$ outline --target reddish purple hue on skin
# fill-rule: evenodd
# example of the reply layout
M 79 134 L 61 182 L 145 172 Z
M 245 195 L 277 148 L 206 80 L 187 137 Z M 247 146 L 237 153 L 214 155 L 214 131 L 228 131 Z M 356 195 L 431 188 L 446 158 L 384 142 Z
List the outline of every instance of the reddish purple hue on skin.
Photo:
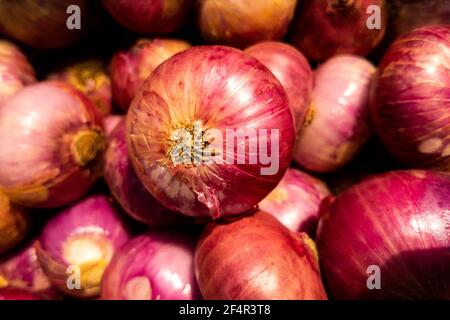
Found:
M 349 55 L 340 55 L 330 59 L 319 67 L 315 74 L 315 85 L 311 99 L 310 112 L 312 116 L 309 124 L 305 126 L 299 134 L 294 154 L 295 160 L 307 170 L 318 172 L 327 172 L 334 171 L 348 162 L 361 148 L 367 141 L 371 134 L 369 123 L 369 92 L 371 81 L 376 69 L 370 62 L 360 57 Z
M 445 26 L 431 26 L 418 29 L 404 35 L 395 42 L 386 53 L 381 62 L 371 97 L 371 114 L 374 127 L 389 151 L 401 162 L 414 167 L 432 168 L 446 170 L 450 169 L 450 46 L 450 25 Z
M 287 94 L 298 132 L 303 126 L 308 110 L 310 100 L 310 96 L 313 86 L 313 73 L 308 62 L 301 52 L 289 45 L 279 42 L 264 42 L 252 46 L 246 49 L 245 52 L 256 58 L 267 67 L 277 78 L 281 83 Z
M 102 284 L 102 299 L 109 300 L 197 300 L 201 298 L 198 289 L 194 272 L 194 261 L 195 237 L 178 232 L 149 232 L 130 241 L 118 251 L 105 272 Z
M 8 197 L 0 191 L 0 254 L 1 254 L 12 248 L 20 242 L 24 237 L 29 228 L 30 222 L 29 215 L 24 209 L 17 206 L 11 203 Z
M 324 211 L 319 224 L 317 242 L 321 263 L 327 286 L 332 297 L 339 299 L 448 299 L 450 280 L 450 257 L 449 253 L 450 241 L 450 200 L 450 175 L 431 171 L 412 170 L 391 172 L 369 178 L 345 191 Z M 372 272 L 367 272 L 367 268 L 372 265 L 380 266 L 381 290 L 368 290 L 367 281 Z
M 110 67 L 114 102 L 123 110 L 127 111 L 132 100 L 137 93 L 144 82 L 157 67 L 163 62 L 175 54 L 190 48 L 190 44 L 184 41 L 172 39 L 156 39 L 152 40 L 142 39 L 137 41 L 131 49 L 127 51 L 121 51 L 115 54 L 112 60 Z
M 0 301 L 3 300 L 42 300 L 40 297 L 30 292 L 28 292 L 22 289 L 12 288 L 2 288 L 4 289 L 0 289 Z
M 198 46 L 174 56 L 159 66 L 145 83 L 133 102 L 127 116 L 127 141 L 130 157 L 138 177 L 155 198 L 172 210 L 196 217 L 216 218 L 241 213 L 254 207 L 279 183 L 291 160 L 295 134 L 294 123 L 286 95 L 281 85 L 268 69 L 255 59 L 236 49 L 220 46 Z M 201 137 L 209 143 L 208 148 L 200 146 L 200 156 L 205 152 L 218 152 L 205 160 L 223 160 L 223 163 L 195 163 L 194 156 L 190 155 L 189 164 L 174 162 L 172 156 L 180 142 L 174 139 L 174 133 L 183 130 L 192 132 L 196 123 L 200 123 L 201 129 L 212 133 L 212 137 L 205 134 Z M 278 155 L 272 164 L 264 165 L 261 160 L 262 152 L 250 153 L 248 147 L 242 152 L 237 152 L 236 139 L 226 142 L 226 130 L 254 132 L 254 137 L 245 140 L 246 146 L 265 144 L 269 154 Z M 237 155 L 244 159 L 245 164 L 237 164 Z M 279 139 L 278 145 L 271 142 L 272 135 Z M 250 158 L 257 155 L 256 164 L 250 164 Z M 262 174 L 263 168 L 277 171 Z M 217 131 L 224 139 L 212 139 L 220 136 Z
M 111 134 L 119 123 L 125 118 L 124 116 L 120 115 L 109 115 L 103 118 L 103 124 L 105 135 L 108 139 L 109 138 Z
M 293 232 L 306 232 L 310 237 L 314 237 L 319 217 L 319 211 L 322 201 L 331 194 L 324 182 L 312 176 L 292 168 L 288 168 L 283 178 L 278 185 L 264 200 L 259 203 L 259 208 L 263 211 L 269 213 L 274 216 L 285 226 Z
M 305 0 L 297 18 L 294 24 L 293 41 L 309 59 L 323 61 L 337 54 L 345 54 L 366 55 L 379 44 L 385 34 L 387 22 L 387 15 L 386 2 L 383 0 Z M 374 12 L 367 13 L 368 6 L 377 5 L 381 10 L 381 29 L 369 29 L 367 23 L 369 18 Z
M 197 245 L 195 256 L 195 272 L 202 295 L 204 299 L 233 300 L 265 300 L 269 299 L 286 300 L 320 300 L 328 299 L 321 280 L 314 242 L 304 233 L 295 233 L 290 231 L 271 215 L 258 211 L 257 213 L 232 221 L 213 222 L 208 225 Z
M 13 202 L 34 207 L 56 207 L 65 205 L 80 198 L 98 178 L 101 168 L 101 155 L 103 143 L 103 135 L 101 119 L 92 104 L 86 97 L 69 85 L 64 83 L 46 81 L 26 87 L 12 97 L 0 107 L 0 189 L 6 193 Z

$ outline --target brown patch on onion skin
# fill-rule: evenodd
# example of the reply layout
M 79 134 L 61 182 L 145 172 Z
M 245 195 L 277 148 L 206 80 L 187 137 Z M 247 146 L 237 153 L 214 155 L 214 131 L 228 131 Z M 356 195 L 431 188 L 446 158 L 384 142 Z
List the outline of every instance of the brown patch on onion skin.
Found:
M 10 203 L 10 201 L 6 195 L 0 191 L 0 254 L 6 251 L 14 246 L 23 239 L 28 229 L 29 225 L 28 217 L 27 213 L 23 210 Z

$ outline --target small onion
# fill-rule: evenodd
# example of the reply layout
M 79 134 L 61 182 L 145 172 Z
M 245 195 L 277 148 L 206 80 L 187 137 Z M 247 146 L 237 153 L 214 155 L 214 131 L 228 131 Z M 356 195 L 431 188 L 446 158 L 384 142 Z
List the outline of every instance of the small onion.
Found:
M 137 237 L 129 242 L 118 251 L 106 270 L 102 284 L 102 299 L 109 300 L 196 300 L 200 298 L 194 272 L 194 261 L 195 237 L 177 232 L 152 232 Z
M 83 95 L 68 84 L 56 82 L 42 82 L 24 88 L 0 107 L 0 187 L 10 198 L 14 202 L 28 206 L 41 207 L 55 207 L 67 204 L 78 199 L 86 192 L 99 176 L 101 169 L 101 155 L 104 143 L 103 131 L 100 118 L 90 101 Z
M 6 195 L 0 191 L 0 254 L 4 252 L 13 247 L 23 239 L 28 229 L 29 225 L 29 220 L 28 215 L 23 209 L 19 208 L 12 204 Z
M 138 176 L 144 185 L 157 200 L 170 209 L 191 216 L 215 219 L 224 216 L 241 213 L 254 207 L 278 184 L 287 168 L 291 159 L 295 135 L 294 123 L 286 95 L 281 85 L 268 69 L 255 59 L 236 49 L 220 46 L 199 46 L 177 54 L 159 66 L 145 83 L 133 101 L 127 116 L 127 143 L 131 160 Z
M 2 288 L 4 289 L 0 289 L 0 301 L 3 300 L 41 300 L 41 298 L 37 295 L 22 289 L 14 288 Z
M 302 128 L 307 114 L 311 92 L 313 85 L 313 73 L 308 62 L 301 52 L 289 45 L 279 42 L 264 42 L 251 46 L 244 51 L 256 58 L 267 67 L 277 78 L 281 83 L 287 94 L 296 125 L 297 131 Z
M 92 297 L 98 295 L 100 291 L 100 285 L 104 271 L 117 249 L 130 239 L 130 235 L 123 221 L 106 196 L 99 195 L 89 197 L 62 211 L 50 220 L 43 229 L 36 246 L 38 258 L 47 276 L 55 287 L 71 296 L 80 297 Z M 77 275 L 79 283 L 77 284 Z
M 223 0 L 200 0 L 198 7 L 198 24 L 204 38 L 211 42 L 235 46 L 243 48 L 258 42 L 269 40 L 279 40 L 286 34 L 289 24 L 293 18 L 297 0 L 285 0 L 281 1 L 269 0 L 249 0 L 245 1 Z
M 252 215 L 230 222 L 214 222 L 209 225 L 197 245 L 195 256 L 195 270 L 200 290 L 204 299 L 229 300 L 286 300 L 294 299 L 319 300 L 327 298 L 320 276 L 317 255 L 314 242 L 304 233 L 295 233 L 290 231 L 271 215 L 260 211 Z
M 430 26 L 415 30 L 399 38 L 390 48 L 381 61 L 372 96 L 371 110 L 372 120 L 376 131 L 390 152 L 401 162 L 416 167 L 423 167 L 450 170 L 450 59 L 450 25 L 444 26 Z
M 109 115 L 103 118 L 103 122 L 104 132 L 106 137 L 109 138 L 111 134 L 119 123 L 124 119 L 124 116 L 120 115 Z
M 371 133 L 369 122 L 369 94 L 371 81 L 376 69 L 370 62 L 360 57 L 348 55 L 341 55 L 330 59 L 319 67 L 315 74 L 315 84 L 312 95 L 310 109 L 311 116 L 310 123 L 300 132 L 294 154 L 295 160 L 302 166 L 308 170 L 318 172 L 327 172 L 335 170 L 347 163 L 361 148 L 370 137 Z
M 315 60 L 323 61 L 337 54 L 349 54 L 366 55 L 374 49 L 382 40 L 386 30 L 387 20 L 386 0 L 305 0 L 298 17 L 294 24 L 293 38 L 294 42 L 308 58 Z M 379 19 L 380 25 L 374 28 L 369 28 L 368 25 L 372 23 L 371 18 L 372 15 Z M 377 11 L 372 11 L 372 8 L 377 8 Z M 378 11 L 380 13 L 379 17 L 377 16 Z
M 445 299 L 450 297 L 450 253 L 450 175 L 429 171 L 412 170 L 414 171 L 397 171 L 371 177 L 345 191 L 324 211 L 319 224 L 317 242 L 322 268 L 330 294 L 338 299 Z M 378 288 L 376 277 L 380 279 Z
M 263 211 L 269 213 L 274 216 L 285 226 L 292 231 L 297 232 L 305 232 L 314 237 L 319 216 L 319 210 L 323 200 L 330 196 L 330 192 L 327 187 L 323 182 L 316 178 L 293 168 L 289 168 L 278 185 L 264 200 L 259 203 L 259 208 Z
M 137 41 L 131 49 L 127 51 L 121 51 L 114 55 L 110 67 L 114 101 L 122 110 L 128 110 L 130 103 L 148 76 L 163 62 L 175 54 L 190 48 L 190 44 L 184 41 L 171 39 L 156 39 L 152 40 L 142 39 Z

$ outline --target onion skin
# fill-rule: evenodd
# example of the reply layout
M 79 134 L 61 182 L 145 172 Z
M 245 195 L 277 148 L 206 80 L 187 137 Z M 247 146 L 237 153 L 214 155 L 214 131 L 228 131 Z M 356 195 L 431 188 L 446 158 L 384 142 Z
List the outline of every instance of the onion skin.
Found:
M 139 39 L 129 51 L 121 51 L 114 55 L 110 67 L 112 82 L 114 102 L 123 110 L 128 110 L 130 103 L 148 76 L 163 62 L 175 54 L 190 48 L 190 44 L 184 41 L 172 39 L 156 39 L 152 40 L 144 39 Z
M 414 167 L 450 170 L 450 128 L 449 124 L 450 101 L 450 57 L 448 53 L 450 49 L 450 25 L 445 26 L 431 26 L 417 29 L 399 38 L 389 49 L 381 61 L 371 97 L 371 118 L 376 131 L 387 148 L 400 162 Z
M 104 116 L 103 123 L 104 131 L 107 138 L 109 138 L 111 134 L 119 123 L 125 118 L 125 117 L 121 115 L 117 115 L 113 114 L 114 115 L 109 115 L 105 117 Z
M 152 232 L 139 236 L 130 241 L 117 252 L 107 269 L 102 284 L 102 300 L 197 300 L 201 298 L 199 294 L 194 272 L 194 258 L 195 240 L 192 236 L 178 232 Z
M 62 206 L 79 199 L 91 186 L 97 179 L 101 172 L 101 159 L 104 142 L 102 125 L 100 117 L 91 103 L 85 96 L 68 84 L 57 82 L 43 82 L 26 87 L 16 94 L 0 107 L 0 188 L 12 201 L 22 205 L 46 208 Z
M 295 233 L 288 230 L 275 218 L 269 214 L 259 211 L 254 214 L 234 221 L 213 222 L 209 224 L 198 242 L 195 255 L 195 270 L 200 290 L 204 299 L 209 300 L 319 300 L 328 299 L 321 281 L 320 274 L 314 242 L 304 233 Z
M 382 0 L 305 0 L 293 27 L 293 41 L 298 47 L 309 59 L 317 61 L 323 61 L 337 54 L 352 54 L 365 56 L 373 50 L 382 40 L 386 30 L 387 20 L 387 12 L 386 1 Z M 368 29 L 367 22 L 370 16 L 367 12 L 367 8 L 373 5 L 378 6 L 381 10 L 381 29 Z
M 243 48 L 256 43 L 269 40 L 280 40 L 286 34 L 289 24 L 294 16 L 297 0 L 285 0 L 281 1 L 269 0 L 254 0 L 242 1 L 220 0 L 200 0 L 198 4 L 198 24 L 204 39 L 210 42 Z
M 319 210 L 323 201 L 331 195 L 329 190 L 325 183 L 312 176 L 292 168 L 288 168 L 283 178 L 278 185 L 264 200 L 259 203 L 259 209 L 274 216 L 286 227 L 294 232 L 306 232 L 310 237 L 314 238 L 319 217 Z
M 297 131 L 301 129 L 305 121 L 308 110 L 313 84 L 313 73 L 308 62 L 301 52 L 289 45 L 279 42 L 264 42 L 252 46 L 246 49 L 245 52 L 256 58 L 267 67 L 276 77 L 280 81 L 284 88 L 288 97 L 290 106 L 293 113 Z
M 54 286 L 68 295 L 76 297 L 96 297 L 100 292 L 100 284 L 105 269 L 117 249 L 130 239 L 130 234 L 121 217 L 106 196 L 98 195 L 89 197 L 62 211 L 50 220 L 43 229 L 36 246 L 38 258 L 46 274 Z M 69 277 L 75 273 L 67 271 L 69 266 L 77 266 L 80 271 L 80 288 L 71 289 L 68 287 Z
M 299 134 L 294 155 L 295 160 L 306 169 L 315 172 L 331 172 L 345 165 L 361 148 L 367 142 L 371 135 L 369 112 L 369 96 L 371 82 L 376 69 L 370 62 L 360 57 L 348 55 L 340 55 L 330 59 L 317 69 L 315 75 L 315 86 L 312 93 L 310 109 L 311 117 L 308 124 Z
M 3 300 L 42 300 L 40 297 L 34 294 L 21 289 L 13 288 L 2 288 L 4 289 L 0 289 L 0 301 Z
M 243 212 L 256 206 L 280 181 L 290 162 L 295 136 L 294 123 L 286 95 L 281 85 L 268 69 L 255 59 L 236 49 L 220 46 L 198 46 L 174 56 L 159 66 L 143 86 L 133 102 L 127 116 L 127 143 L 130 157 L 138 177 L 154 197 L 171 210 L 190 216 L 214 219 Z M 198 122 L 202 130 L 221 134 L 224 141 L 215 140 L 206 134 L 201 136 L 216 155 L 207 159 L 215 163 L 197 161 L 193 155 L 188 164 L 175 162 L 172 156 L 175 133 L 181 130 L 191 132 Z M 234 152 L 237 148 L 235 140 L 226 142 L 226 129 L 231 130 L 253 131 L 256 135 L 245 145 L 256 144 L 259 136 L 267 139 L 267 150 L 278 153 L 277 164 L 263 165 L 258 161 L 254 165 L 248 160 L 243 164 L 237 164 L 237 155 L 249 160 L 249 150 Z M 282 137 L 274 146 L 271 142 L 273 136 Z M 224 145 L 234 147 L 234 151 L 229 153 Z M 207 150 L 202 146 L 200 156 Z M 260 132 L 266 128 L 266 134 Z M 224 160 L 222 164 L 215 160 Z
M 0 254 L 4 252 L 13 247 L 23 239 L 25 235 L 28 230 L 29 224 L 29 218 L 27 213 L 23 209 L 11 204 L 7 196 L 0 191 Z

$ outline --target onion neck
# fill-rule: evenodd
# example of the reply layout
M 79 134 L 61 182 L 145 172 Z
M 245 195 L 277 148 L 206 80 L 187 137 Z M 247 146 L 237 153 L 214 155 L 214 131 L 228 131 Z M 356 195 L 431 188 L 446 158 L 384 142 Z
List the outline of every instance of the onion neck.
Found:
M 71 146 L 71 154 L 75 162 L 81 167 L 85 167 L 98 158 L 99 155 L 104 148 L 105 140 L 102 133 L 96 130 L 81 130 L 74 135 Z
M 80 282 L 82 290 L 86 292 L 99 292 L 100 290 L 101 280 L 103 276 L 106 267 L 108 263 L 105 259 L 101 259 L 97 261 L 92 263 L 87 263 L 80 266 L 80 273 L 81 277 Z

